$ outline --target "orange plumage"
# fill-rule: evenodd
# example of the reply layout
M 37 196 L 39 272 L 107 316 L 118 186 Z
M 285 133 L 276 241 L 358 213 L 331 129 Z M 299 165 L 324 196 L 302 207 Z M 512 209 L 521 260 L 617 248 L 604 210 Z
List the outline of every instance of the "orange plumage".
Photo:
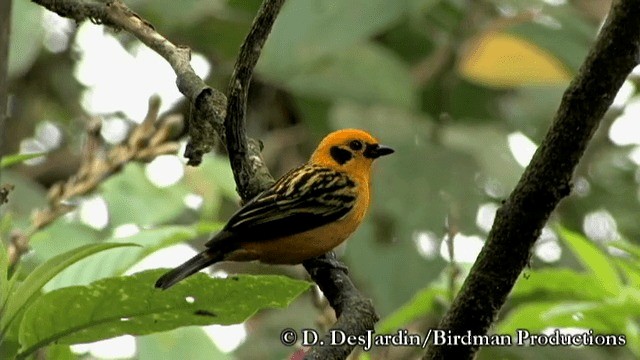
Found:
M 354 129 L 345 129 L 328 134 L 320 143 L 307 164 L 290 171 L 269 188 L 248 202 L 233 215 L 223 229 L 206 244 L 207 249 L 161 277 L 156 283 L 156 287 L 165 289 L 196 272 L 219 261 L 245 261 L 258 260 L 265 263 L 278 264 L 297 264 L 328 252 L 347 239 L 361 223 L 369 206 L 371 166 L 376 158 L 393 153 L 392 149 L 379 144 L 377 140 L 365 131 Z

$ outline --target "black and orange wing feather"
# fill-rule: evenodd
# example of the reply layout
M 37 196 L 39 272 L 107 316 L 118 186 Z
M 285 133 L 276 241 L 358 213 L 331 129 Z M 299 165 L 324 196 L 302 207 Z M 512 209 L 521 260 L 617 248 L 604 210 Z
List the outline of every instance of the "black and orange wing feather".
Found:
M 291 171 L 284 176 L 270 188 L 266 190 L 247 203 L 232 216 L 224 228 L 205 245 L 208 247 L 237 245 L 237 241 L 262 241 L 291 235 L 313 229 L 337 220 L 348 214 L 355 204 L 356 196 L 356 184 L 344 173 L 320 166 L 307 164 Z

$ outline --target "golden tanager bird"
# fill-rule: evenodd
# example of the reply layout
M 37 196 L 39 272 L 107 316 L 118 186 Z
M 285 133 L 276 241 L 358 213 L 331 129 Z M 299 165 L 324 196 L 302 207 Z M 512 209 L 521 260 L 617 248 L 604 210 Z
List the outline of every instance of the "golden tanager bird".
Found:
M 154 285 L 159 288 L 166 289 L 200 270 L 220 261 L 249 261 L 256 260 L 270 264 L 298 264 L 326 253 L 345 241 L 356 229 L 363 220 L 370 203 L 371 169 L 373 161 L 379 157 L 393 153 L 393 149 L 382 145 L 367 132 L 355 129 L 343 129 L 331 133 L 322 140 L 307 163 L 290 171 L 267 189 L 249 201 L 232 216 L 222 230 L 206 243 L 206 249 L 176 268 L 163 275 Z

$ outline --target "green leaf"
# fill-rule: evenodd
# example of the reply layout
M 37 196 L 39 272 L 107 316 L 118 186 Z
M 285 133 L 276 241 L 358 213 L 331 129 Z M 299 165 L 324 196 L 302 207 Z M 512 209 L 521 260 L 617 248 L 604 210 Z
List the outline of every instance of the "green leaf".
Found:
M 549 301 L 556 300 L 593 300 L 604 299 L 610 296 L 607 290 L 593 274 L 589 274 L 579 273 L 569 269 L 558 269 L 549 268 L 539 270 L 529 271 L 526 277 L 520 277 L 510 295 L 511 300 L 519 300 L 531 298 L 544 299 Z
M 394 332 L 401 328 L 405 327 L 411 322 L 419 318 L 433 313 L 438 302 L 438 297 L 442 298 L 446 297 L 446 290 L 433 287 L 428 287 L 419 292 L 407 303 L 380 321 L 377 326 L 377 332 L 382 334 Z
M 131 246 L 137 246 L 134 244 L 116 244 L 105 243 L 99 244 L 88 245 L 57 256 L 47 261 L 32 271 L 10 296 L 6 304 L 0 324 L 0 333 L 6 333 L 7 328 L 23 309 L 29 305 L 37 296 L 42 287 L 57 274 L 72 264 L 86 257 L 99 252 L 118 247 Z
M 379 32 L 390 25 L 401 16 L 407 5 L 405 0 L 396 1 L 380 0 L 353 0 L 349 1 L 333 0 L 318 0 L 314 1 L 300 0 L 287 1 L 280 13 L 262 52 L 258 66 L 260 72 L 281 78 L 294 74 L 299 71 L 301 65 L 312 63 L 328 54 L 335 54 L 348 50 L 355 44 Z
M 257 66 L 260 75 L 289 89 L 297 95 L 311 95 L 326 99 L 352 99 L 367 103 L 376 102 L 412 108 L 417 106 L 417 98 L 408 65 L 388 49 L 367 40 L 393 24 L 409 7 L 406 0 L 393 1 L 381 0 L 353 0 L 349 1 L 327 0 L 310 1 L 295 0 L 286 3 L 266 43 Z
M 626 259 L 615 258 L 614 260 L 618 267 L 624 275 L 630 286 L 640 288 L 640 264 L 636 261 L 630 261 Z
M 166 270 L 155 269 L 130 276 L 103 279 L 88 286 L 78 286 L 59 289 L 41 296 L 28 309 L 21 324 L 19 337 L 22 347 L 20 356 L 25 356 L 54 341 L 59 344 L 70 344 L 90 342 L 126 334 L 141 335 L 173 329 L 181 326 L 240 323 L 261 309 L 267 308 L 284 307 L 309 287 L 310 283 L 281 276 L 241 276 L 224 279 L 210 277 L 200 273 L 166 291 L 155 289 L 153 284 Z
M 541 302 L 536 302 L 520 306 L 506 316 L 497 326 L 496 333 L 514 334 L 517 329 L 525 328 L 531 332 L 539 332 L 549 327 L 575 327 L 591 329 L 595 332 L 610 333 L 624 333 L 628 319 L 639 316 L 640 310 L 639 291 L 634 289 L 622 293 L 619 297 L 602 301 L 596 301 Z
M 597 282 L 602 286 L 612 295 L 616 295 L 620 293 L 622 286 L 622 281 L 616 269 L 605 252 L 583 236 L 579 234 L 562 227 L 558 227 L 558 232 L 560 236 L 565 243 L 573 252 L 585 268 L 596 276 Z
M 301 65 L 299 71 L 294 74 L 288 74 L 281 78 L 273 78 L 300 96 L 311 96 L 329 100 L 352 99 L 364 103 L 379 103 L 408 108 L 415 108 L 418 102 L 408 66 L 394 54 L 382 47 L 369 43 L 355 45 L 348 50 L 325 56 L 307 64 Z
M 30 245 L 34 252 L 34 256 L 37 262 L 41 263 L 58 255 L 72 251 L 83 246 L 100 242 L 105 237 L 101 232 L 82 223 L 77 221 L 72 221 L 62 218 L 52 223 L 48 226 L 41 230 L 36 232 L 30 239 Z M 66 239 L 61 242 L 60 239 Z
M 140 245 L 136 248 L 122 248 L 94 255 L 68 267 L 44 287 L 46 292 L 73 285 L 85 285 L 102 278 L 120 275 L 144 257 L 161 248 L 165 247 L 210 233 L 210 228 L 202 228 L 200 224 L 189 226 L 165 226 L 152 229 L 143 229 L 138 233 L 127 237 L 107 239 L 107 243 L 127 243 Z
M 109 214 L 109 221 L 112 226 L 133 223 L 144 227 L 163 223 L 172 220 L 184 211 L 185 207 L 183 198 L 189 192 L 184 185 L 180 183 L 164 188 L 159 188 L 149 181 L 144 172 L 144 167 L 139 164 L 128 164 L 120 174 L 105 181 L 101 187 L 103 196 L 108 206 Z
M 19 164 L 25 161 L 36 158 L 46 155 L 45 151 L 40 153 L 27 153 L 15 154 L 3 156 L 0 162 L 0 168 L 6 168 L 14 165 Z

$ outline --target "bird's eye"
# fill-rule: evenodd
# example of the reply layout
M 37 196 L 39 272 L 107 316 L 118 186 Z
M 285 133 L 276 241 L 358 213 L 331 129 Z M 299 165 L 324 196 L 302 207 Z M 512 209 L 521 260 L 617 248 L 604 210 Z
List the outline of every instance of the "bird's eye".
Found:
M 361 141 L 357 140 L 354 140 L 349 143 L 350 150 L 351 149 L 355 151 L 358 151 L 362 149 L 363 148 L 363 144 Z

